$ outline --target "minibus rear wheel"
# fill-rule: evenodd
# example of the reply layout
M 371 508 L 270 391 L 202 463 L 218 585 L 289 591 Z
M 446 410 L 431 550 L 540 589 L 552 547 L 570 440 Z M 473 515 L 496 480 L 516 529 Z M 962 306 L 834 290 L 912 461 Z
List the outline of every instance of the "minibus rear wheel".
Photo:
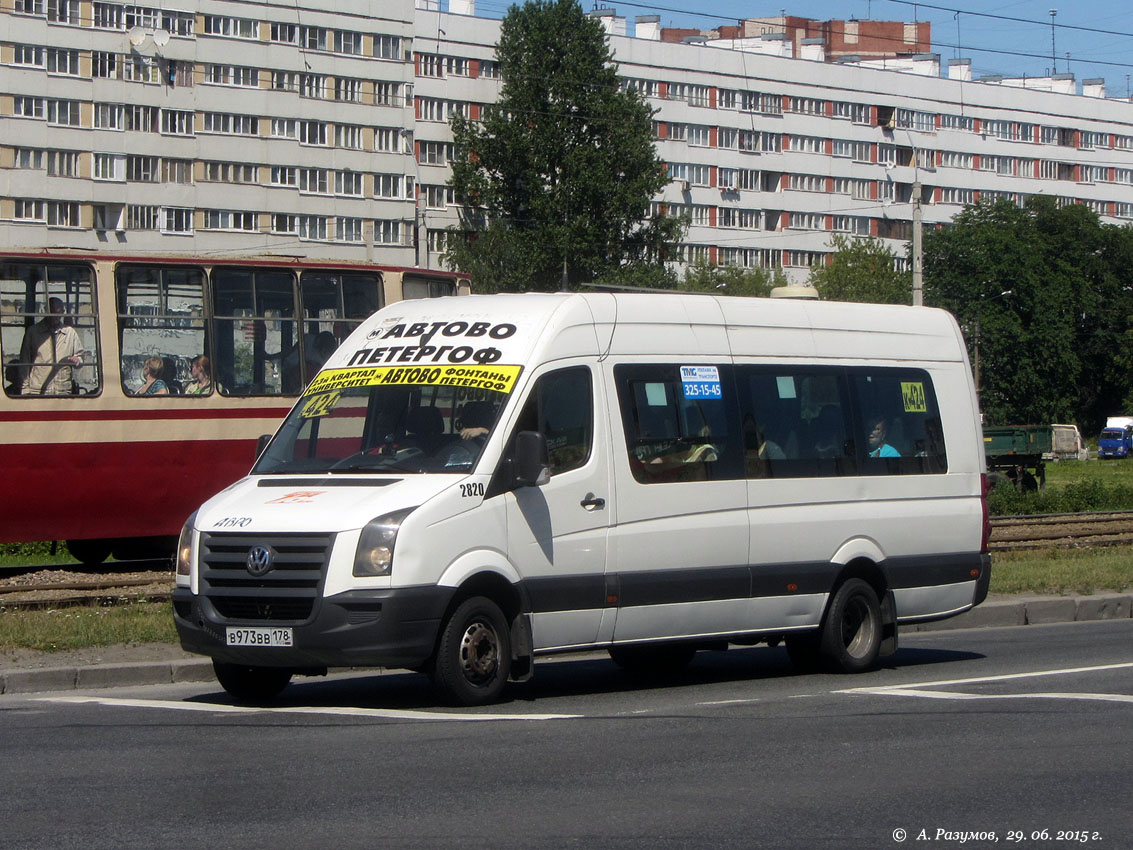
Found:
M 850 578 L 839 587 L 830 604 L 822 626 L 819 642 L 819 651 L 825 663 L 833 670 L 851 673 L 863 672 L 873 667 L 878 657 L 882 635 L 882 626 L 879 601 L 876 593 L 870 584 L 860 578 Z
M 292 673 L 289 669 L 279 668 L 248 666 L 213 660 L 213 665 L 216 678 L 226 692 L 239 701 L 258 704 L 270 701 L 284 689 L 292 678 Z
M 511 661 L 510 633 L 505 619 L 498 605 L 487 597 L 468 598 L 458 606 L 446 623 L 438 644 L 433 669 L 434 682 L 451 703 L 468 706 L 491 703 L 499 698 L 509 678 Z

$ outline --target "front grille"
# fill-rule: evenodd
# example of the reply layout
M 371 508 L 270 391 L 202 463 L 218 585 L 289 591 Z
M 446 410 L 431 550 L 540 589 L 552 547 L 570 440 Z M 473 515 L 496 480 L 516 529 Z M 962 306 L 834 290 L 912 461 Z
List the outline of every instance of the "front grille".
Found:
M 322 580 L 334 540 L 334 534 L 282 534 L 268 535 L 229 533 L 206 534 L 201 535 L 200 578 L 200 594 L 207 598 L 220 616 L 230 620 L 301 621 L 309 619 L 321 590 Z M 247 562 L 250 550 L 257 546 L 267 547 L 272 552 L 272 569 L 257 578 L 248 571 Z

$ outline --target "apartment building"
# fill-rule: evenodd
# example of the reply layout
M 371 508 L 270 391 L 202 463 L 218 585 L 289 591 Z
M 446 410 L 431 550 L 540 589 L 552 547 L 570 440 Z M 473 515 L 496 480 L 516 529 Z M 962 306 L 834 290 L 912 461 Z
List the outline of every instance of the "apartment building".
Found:
M 415 7 L 412 0 L 331 0 L 316 7 L 300 3 L 179 0 L 179 11 L 84 0 L 0 0 L 7 35 L 0 45 L 0 235 L 11 248 L 106 248 L 135 252 L 277 253 L 439 268 L 445 228 L 459 223 L 454 198 L 447 186 L 453 149 L 447 118 L 456 110 L 474 118 L 499 96 L 500 78 L 494 55 L 500 21 L 476 16 L 472 0 L 450 0 L 447 12 Z M 1133 221 L 1133 103 L 1105 98 L 1100 80 L 1077 84 L 1069 74 L 1040 79 L 972 79 L 966 59 L 942 64 L 935 54 L 826 62 L 824 42 L 804 38 L 798 47 L 781 33 L 666 42 L 656 17 L 640 16 L 628 36 L 625 19 L 606 9 L 595 13 L 606 27 L 624 85 L 639 89 L 653 107 L 655 143 L 673 181 L 653 203 L 688 215 L 691 223 L 679 257 L 747 267 L 782 266 L 797 280 L 826 258 L 834 234 L 876 236 L 904 257 L 916 205 L 927 228 L 942 224 L 973 200 L 1049 194 L 1063 203 L 1084 203 L 1111 222 Z
M 319 4 L 193 0 L 154 7 L 85 0 L 2 0 L 0 115 L 0 238 L 8 248 L 104 248 L 133 253 L 279 253 L 417 265 L 414 228 L 416 195 L 413 135 L 413 3 L 325 0 Z

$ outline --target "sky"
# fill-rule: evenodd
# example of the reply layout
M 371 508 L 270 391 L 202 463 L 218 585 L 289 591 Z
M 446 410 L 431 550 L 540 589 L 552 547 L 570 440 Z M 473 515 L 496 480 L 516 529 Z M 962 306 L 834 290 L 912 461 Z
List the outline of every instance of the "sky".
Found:
M 776 0 L 765 2 L 733 0 L 636 0 L 629 2 L 582 0 L 583 9 L 611 8 L 627 20 L 627 32 L 632 33 L 633 19 L 641 15 L 660 15 L 662 27 L 690 27 L 708 29 L 750 17 L 767 17 L 785 14 L 822 20 L 841 19 L 928 21 L 932 24 L 933 52 L 939 53 L 944 67 L 949 59 L 970 58 L 974 78 L 994 74 L 1012 77 L 1049 75 L 1052 67 L 1052 8 L 1057 10 L 1053 20 L 1053 65 L 1055 73 L 1073 73 L 1078 84 L 1084 79 L 1105 78 L 1107 97 L 1129 97 L 1133 75 L 1133 4 L 1126 0 L 1006 0 L 933 0 L 928 4 L 904 0 Z M 477 15 L 500 18 L 511 4 L 505 0 L 477 0 Z

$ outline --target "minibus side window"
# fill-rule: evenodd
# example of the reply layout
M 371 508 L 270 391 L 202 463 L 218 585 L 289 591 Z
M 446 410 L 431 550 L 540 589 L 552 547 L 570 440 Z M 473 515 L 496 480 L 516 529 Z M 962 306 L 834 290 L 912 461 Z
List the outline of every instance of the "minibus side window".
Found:
M 590 370 L 584 367 L 573 367 L 545 374 L 538 379 L 520 415 L 514 431 L 540 431 L 546 436 L 552 476 L 583 466 L 590 457 L 593 434 L 593 408 Z
M 631 469 L 635 479 L 643 483 L 739 479 L 740 440 L 730 369 L 726 366 L 664 365 L 627 365 L 615 366 L 615 375 Z M 715 380 L 701 381 L 705 376 L 714 376 Z
M 857 464 L 845 375 L 842 369 L 806 367 L 738 367 L 738 385 L 740 389 L 745 471 L 748 478 L 827 477 L 857 474 Z
M 858 415 L 856 425 L 863 475 L 943 473 L 947 471 L 947 460 L 939 411 L 930 376 L 922 370 L 908 369 L 853 369 L 849 374 L 857 405 Z
M 4 366 L 3 382 L 7 396 L 29 397 L 97 395 L 101 388 L 97 317 L 91 268 L 85 265 L 2 262 L 0 266 L 0 353 Z

